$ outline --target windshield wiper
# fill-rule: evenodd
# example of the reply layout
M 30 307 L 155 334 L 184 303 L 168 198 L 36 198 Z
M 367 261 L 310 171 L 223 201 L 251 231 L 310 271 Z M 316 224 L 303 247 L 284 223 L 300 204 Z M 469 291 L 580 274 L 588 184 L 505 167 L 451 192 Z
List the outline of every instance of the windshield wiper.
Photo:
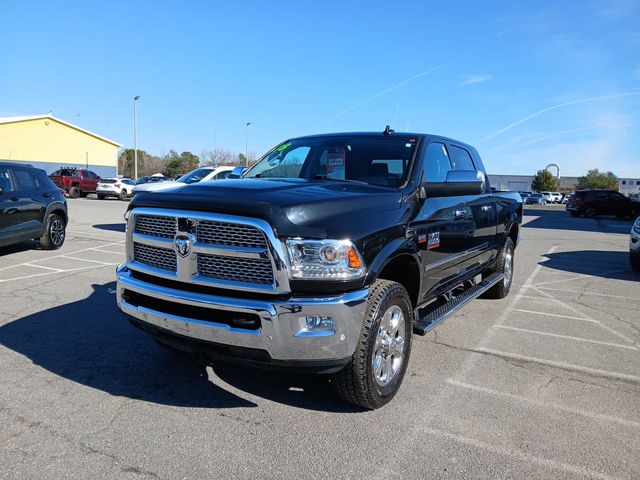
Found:
M 332 178 L 326 175 L 315 175 L 309 178 L 317 181 L 318 180 L 335 181 L 353 183 L 368 185 L 368 183 L 363 181 L 351 179 Z

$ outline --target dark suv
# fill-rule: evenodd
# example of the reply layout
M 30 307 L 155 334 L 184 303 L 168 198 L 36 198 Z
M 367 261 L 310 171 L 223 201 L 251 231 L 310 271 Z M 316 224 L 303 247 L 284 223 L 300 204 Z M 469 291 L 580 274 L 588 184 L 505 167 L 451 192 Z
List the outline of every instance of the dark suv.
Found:
M 619 218 L 634 218 L 640 214 L 640 202 L 631 199 L 613 190 L 581 190 L 575 192 L 568 202 L 566 208 L 573 216 L 585 215 L 587 217 L 595 217 L 598 215 L 614 215 Z
M 0 247 L 31 239 L 38 239 L 42 248 L 47 249 L 57 249 L 63 245 L 65 237 L 65 231 L 68 219 L 66 201 L 59 188 L 55 186 L 43 170 L 34 168 L 27 165 L 8 162 L 0 162 Z

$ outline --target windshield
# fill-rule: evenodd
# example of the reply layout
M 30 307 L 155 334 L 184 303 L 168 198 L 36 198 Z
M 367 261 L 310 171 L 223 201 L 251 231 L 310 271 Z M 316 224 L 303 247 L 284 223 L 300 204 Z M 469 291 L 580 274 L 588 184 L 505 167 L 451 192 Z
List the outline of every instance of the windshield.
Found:
M 405 182 L 417 143 L 414 137 L 386 137 L 382 138 L 361 136 L 336 136 L 292 140 L 278 146 L 258 161 L 243 177 L 248 178 L 294 178 L 324 180 L 358 181 L 373 185 L 397 188 Z
M 192 171 L 179 178 L 177 182 L 188 184 L 200 182 L 202 179 L 212 172 L 212 169 L 208 168 L 201 168 Z

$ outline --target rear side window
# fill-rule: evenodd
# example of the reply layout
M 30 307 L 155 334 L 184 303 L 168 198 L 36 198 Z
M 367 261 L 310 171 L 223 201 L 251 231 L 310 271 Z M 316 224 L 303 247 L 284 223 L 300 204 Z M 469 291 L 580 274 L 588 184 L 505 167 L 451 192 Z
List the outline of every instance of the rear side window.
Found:
M 10 173 L 8 167 L 0 166 L 0 187 L 3 191 L 3 193 L 12 192 L 14 191 L 13 184 Z
M 448 171 L 451 170 L 451 164 L 447 150 L 444 144 L 439 142 L 433 142 L 428 145 L 424 160 L 423 168 L 428 182 L 444 182 Z
M 16 181 L 18 191 L 22 191 L 38 189 L 40 187 L 40 183 L 34 175 L 30 172 L 26 170 L 20 169 L 16 169 L 14 172 L 14 177 Z
M 117 180 L 115 179 L 101 179 L 100 183 L 105 184 L 115 184 Z
M 451 154 L 453 162 L 454 169 L 459 170 L 476 170 L 471 156 L 468 151 L 462 148 L 455 146 L 451 145 Z

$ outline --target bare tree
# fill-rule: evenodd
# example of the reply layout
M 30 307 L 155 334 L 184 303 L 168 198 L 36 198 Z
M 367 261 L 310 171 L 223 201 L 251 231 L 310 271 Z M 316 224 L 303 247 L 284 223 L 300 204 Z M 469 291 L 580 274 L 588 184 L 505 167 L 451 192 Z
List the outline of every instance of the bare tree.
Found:
M 205 150 L 202 155 L 203 165 L 208 166 L 234 165 L 235 156 L 233 152 L 229 150 L 220 148 L 216 148 L 212 150 Z

